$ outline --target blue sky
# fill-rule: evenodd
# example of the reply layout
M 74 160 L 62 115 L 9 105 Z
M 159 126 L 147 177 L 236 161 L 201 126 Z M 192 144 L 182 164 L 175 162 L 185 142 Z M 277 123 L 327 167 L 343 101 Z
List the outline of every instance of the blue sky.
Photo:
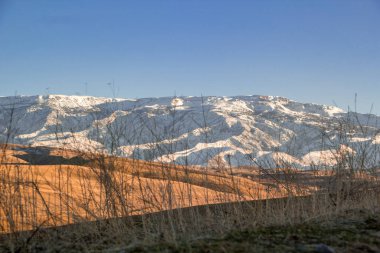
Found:
M 355 93 L 358 94 L 358 111 L 369 112 L 373 103 L 375 114 L 380 114 L 380 1 L 374 0 L 314 0 L 272 0 L 102 0 L 37 0 L 33 1 L 9 0 L 0 0 L 0 95 L 30 94 L 76 94 L 100 96 L 112 96 L 133 98 L 181 95 L 219 95 L 224 96 L 258 94 L 284 96 L 298 101 L 328 104 L 336 104 L 345 109 L 349 106 L 353 107 Z M 114 81 L 115 85 L 114 93 L 108 83 Z

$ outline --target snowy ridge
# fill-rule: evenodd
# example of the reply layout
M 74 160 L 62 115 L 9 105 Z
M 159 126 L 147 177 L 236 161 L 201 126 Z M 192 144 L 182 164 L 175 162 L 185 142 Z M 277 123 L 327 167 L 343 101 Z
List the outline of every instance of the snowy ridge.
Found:
M 217 166 L 229 164 L 234 166 L 247 165 L 260 165 L 271 167 L 288 165 L 293 167 L 306 168 L 315 165 L 334 165 L 338 157 L 348 150 L 354 153 L 366 148 L 373 159 L 369 167 L 378 165 L 380 160 L 378 150 L 380 143 L 379 127 L 380 116 L 348 113 L 338 107 L 297 102 L 282 97 L 262 96 L 210 97 L 174 97 L 131 99 L 118 99 L 81 96 L 50 95 L 48 96 L 30 96 L 0 97 L 0 141 L 29 145 L 73 148 L 88 151 L 105 152 L 117 155 L 142 159 L 187 164 Z

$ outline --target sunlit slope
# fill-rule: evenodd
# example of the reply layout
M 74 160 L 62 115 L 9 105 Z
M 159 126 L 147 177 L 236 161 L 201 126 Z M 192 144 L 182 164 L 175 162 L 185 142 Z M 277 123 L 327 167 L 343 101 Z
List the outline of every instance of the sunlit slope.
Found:
M 236 201 L 270 198 L 284 196 L 291 191 L 300 195 L 309 193 L 310 187 L 296 187 L 292 184 L 282 185 L 272 181 L 272 186 L 268 187 L 268 180 L 254 180 L 230 174 L 226 171 L 218 173 L 208 172 L 206 168 L 168 165 L 168 164 L 97 155 L 61 149 L 52 149 L 44 147 L 33 148 L 12 145 L 3 150 L 2 161 L 0 168 L 1 187 L 0 216 L 3 231 L 28 229 L 39 226 L 53 226 L 82 221 L 124 216 L 198 205 Z

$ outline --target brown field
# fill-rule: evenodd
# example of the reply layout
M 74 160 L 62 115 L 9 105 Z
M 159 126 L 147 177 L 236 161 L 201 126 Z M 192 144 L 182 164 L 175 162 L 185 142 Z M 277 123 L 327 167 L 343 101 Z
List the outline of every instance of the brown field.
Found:
M 81 251 L 100 252 L 104 250 L 117 253 L 122 249 L 126 252 L 175 252 L 179 251 L 200 252 L 209 247 L 216 252 L 222 250 L 243 252 L 258 244 L 263 246 L 261 252 L 265 252 L 274 245 L 281 251 L 288 249 L 292 252 L 294 245 L 286 239 L 294 226 L 298 237 L 305 223 L 313 234 L 300 234 L 305 238 L 311 236 L 308 246 L 313 253 L 316 233 L 321 233 L 317 240 L 323 240 L 335 233 L 316 224 L 333 220 L 342 216 L 345 221 L 350 213 L 358 214 L 358 219 L 369 217 L 379 212 L 380 199 L 379 170 L 375 168 L 370 170 L 356 170 L 346 165 L 348 160 L 342 160 L 338 166 L 332 169 L 301 171 L 291 168 L 266 169 L 255 167 L 244 167 L 234 168 L 223 166 L 215 167 L 184 166 L 86 153 L 63 149 L 54 149 L 43 147 L 28 147 L 16 145 L 2 145 L 0 155 L 0 251 L 11 252 L 36 252 L 54 249 L 58 251 Z M 354 239 L 343 239 L 330 242 L 337 247 Z M 272 233 L 282 239 L 272 243 Z M 347 229 L 338 224 L 343 236 Z M 216 242 L 209 244 L 210 234 Z M 360 242 L 368 242 L 368 237 L 364 236 Z M 247 245 L 251 241 L 255 241 L 254 245 Z
M 204 168 L 192 168 L 145 161 L 81 153 L 70 150 L 58 149 L 50 149 L 42 147 L 35 148 L 12 145 L 3 148 L 1 156 L 0 175 L 1 180 L 0 227 L 2 232 L 11 232 L 31 229 L 42 226 L 56 226 L 84 221 L 126 216 L 200 205 L 282 197 L 290 194 L 301 195 L 308 194 L 316 186 L 308 185 L 300 185 L 290 182 L 283 184 L 271 177 L 265 176 L 261 177 L 258 169 L 252 168 L 251 172 L 257 176 L 248 178 L 243 176 L 230 174 L 226 171 L 222 172 L 208 171 Z

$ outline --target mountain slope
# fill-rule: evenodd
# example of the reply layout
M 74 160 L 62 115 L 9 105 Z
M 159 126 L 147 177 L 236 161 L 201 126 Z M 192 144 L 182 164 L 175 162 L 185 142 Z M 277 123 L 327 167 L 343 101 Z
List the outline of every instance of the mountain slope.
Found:
M 380 161 L 378 151 L 380 143 L 379 127 L 380 117 L 376 116 L 345 112 L 337 107 L 296 102 L 282 97 L 260 96 L 216 97 L 176 97 L 133 99 L 118 99 L 77 96 L 51 95 L 47 96 L 0 97 L 0 141 L 26 145 L 58 147 L 65 147 L 88 151 L 106 152 L 111 154 L 141 159 L 197 165 L 224 166 L 261 165 L 265 167 L 289 166 L 306 168 L 315 165 L 333 165 L 339 157 L 346 153 L 355 154 L 363 153 L 372 159 L 366 159 L 364 167 L 377 166 Z

